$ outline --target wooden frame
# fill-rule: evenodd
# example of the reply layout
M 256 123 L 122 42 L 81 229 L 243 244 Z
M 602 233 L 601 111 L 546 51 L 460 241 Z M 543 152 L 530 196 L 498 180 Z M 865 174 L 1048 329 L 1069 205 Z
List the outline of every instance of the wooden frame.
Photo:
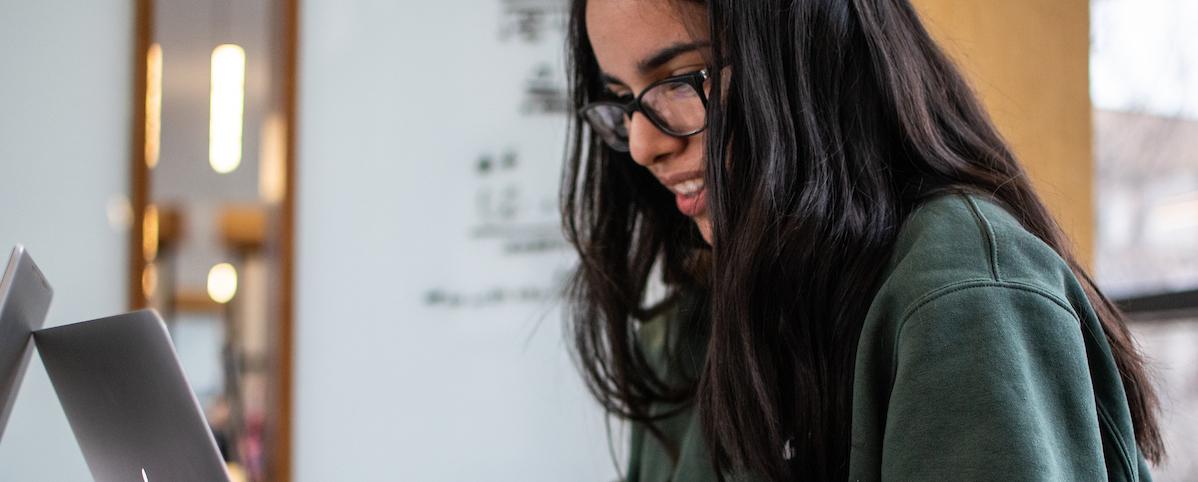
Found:
M 275 407 L 277 424 L 272 439 L 268 440 L 270 451 L 267 480 L 286 482 L 292 480 L 293 366 L 294 354 L 293 322 L 294 318 L 295 200 L 297 91 L 299 11 L 298 0 L 279 0 L 283 22 L 281 31 L 276 32 L 282 44 L 282 79 L 281 108 L 285 118 L 285 194 L 280 209 L 280 261 L 278 265 L 278 323 L 274 331 L 276 335 L 276 362 L 272 374 L 271 405 Z M 146 308 L 148 301 L 142 288 L 142 274 L 147 264 L 143 248 L 144 234 L 142 228 L 150 196 L 150 177 L 146 159 L 147 55 L 153 39 L 155 7 L 155 0 L 136 0 L 134 41 L 132 121 L 130 143 L 129 199 L 132 212 L 132 224 L 129 232 L 127 302 L 130 309 Z
M 152 36 L 152 20 L 154 13 L 153 0 L 136 0 L 135 24 L 133 88 L 133 97 L 130 154 L 130 204 L 132 212 L 132 222 L 129 234 L 128 267 L 128 288 L 127 302 L 130 309 L 140 309 L 146 307 L 147 301 L 143 291 L 141 277 L 146 264 L 143 249 L 143 227 L 145 208 L 148 202 L 149 187 L 145 151 L 146 134 L 147 58 Z
M 271 445 L 273 452 L 270 458 L 272 465 L 269 469 L 270 480 L 285 482 L 292 480 L 292 432 L 294 389 L 293 384 L 294 344 L 294 314 L 295 214 L 297 131 L 297 119 L 299 28 L 299 0 L 283 0 L 284 29 L 283 36 L 284 51 L 283 66 L 287 73 L 283 81 L 283 108 L 286 128 L 285 183 L 285 194 L 282 207 L 282 228 L 280 275 L 280 297 L 281 301 L 277 345 L 279 362 L 275 376 L 277 385 L 275 405 L 279 411 L 278 439 Z

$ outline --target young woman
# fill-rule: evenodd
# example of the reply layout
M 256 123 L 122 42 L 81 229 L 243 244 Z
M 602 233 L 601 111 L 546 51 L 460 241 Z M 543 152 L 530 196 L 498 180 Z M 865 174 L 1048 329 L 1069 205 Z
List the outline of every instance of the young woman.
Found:
M 1017 161 L 954 66 L 933 43 L 908 0 L 575 0 L 571 18 L 572 94 L 577 115 L 562 187 L 565 230 L 582 258 L 570 291 L 577 356 L 591 390 L 607 410 L 633 422 L 628 481 L 771 480 L 1150 480 L 1145 461 L 1163 457 L 1153 390 L 1121 316 L 1080 267 Z M 660 280 L 668 294 L 651 300 L 648 288 Z

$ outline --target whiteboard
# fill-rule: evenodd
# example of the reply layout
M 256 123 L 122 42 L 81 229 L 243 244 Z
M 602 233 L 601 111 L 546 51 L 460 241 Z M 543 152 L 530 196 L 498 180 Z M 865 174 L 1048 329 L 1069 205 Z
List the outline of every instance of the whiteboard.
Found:
M 610 481 L 617 477 L 604 428 L 604 413 L 586 392 L 568 353 L 568 340 L 562 332 L 562 307 L 555 295 L 574 260 L 561 237 L 556 196 L 566 127 L 563 57 L 564 2 L 544 0 L 484 0 L 433 2 L 316 0 L 304 2 L 301 21 L 297 171 L 297 241 L 295 471 L 298 481 L 353 480 L 439 480 Z

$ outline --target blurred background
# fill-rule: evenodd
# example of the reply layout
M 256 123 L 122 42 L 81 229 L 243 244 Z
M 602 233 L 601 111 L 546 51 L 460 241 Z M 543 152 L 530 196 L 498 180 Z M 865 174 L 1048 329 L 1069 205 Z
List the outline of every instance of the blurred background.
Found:
M 48 326 L 92 319 L 140 307 L 156 307 L 167 321 L 188 378 L 239 481 L 440 480 L 609 481 L 618 478 L 627 427 L 609 422 L 586 393 L 570 360 L 556 294 L 573 261 L 559 231 L 556 192 L 568 118 L 563 65 L 565 0 L 475 0 L 452 2 L 352 0 L 0 0 L 0 249 L 22 242 L 57 289 Z M 913 0 L 935 35 L 961 64 L 1104 289 L 1126 309 L 1161 386 L 1171 459 L 1154 470 L 1158 481 L 1198 480 L 1198 383 L 1198 29 L 1198 3 L 1187 0 Z M 0 447 L 0 480 L 89 480 L 87 469 L 40 362 L 34 357 Z

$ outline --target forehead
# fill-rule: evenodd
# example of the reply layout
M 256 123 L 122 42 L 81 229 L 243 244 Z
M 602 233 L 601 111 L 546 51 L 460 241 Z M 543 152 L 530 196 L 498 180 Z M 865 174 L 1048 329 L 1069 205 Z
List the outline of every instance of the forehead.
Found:
M 632 82 L 640 76 L 636 66 L 640 61 L 651 56 L 663 48 L 680 43 L 689 43 L 706 38 L 705 11 L 703 7 L 692 2 L 667 0 L 588 0 L 586 11 L 586 26 L 589 39 L 601 69 L 627 82 Z

